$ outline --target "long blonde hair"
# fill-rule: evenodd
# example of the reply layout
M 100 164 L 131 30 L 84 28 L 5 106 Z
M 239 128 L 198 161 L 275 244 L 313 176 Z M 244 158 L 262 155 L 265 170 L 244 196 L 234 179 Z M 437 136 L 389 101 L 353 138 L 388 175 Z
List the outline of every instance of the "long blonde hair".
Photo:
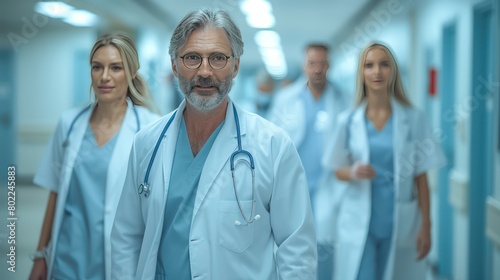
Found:
M 148 88 L 146 81 L 137 73 L 140 67 L 137 49 L 134 42 L 126 33 L 116 32 L 117 33 L 105 34 L 98 38 L 93 47 L 90 53 L 90 64 L 92 64 L 92 59 L 96 51 L 101 47 L 111 45 L 117 48 L 121 56 L 125 71 L 128 87 L 127 95 L 135 105 L 143 106 L 152 111 L 158 111 L 153 98 Z
M 393 54 L 387 46 L 382 43 L 378 42 L 371 42 L 364 48 L 362 50 L 359 57 L 357 70 L 355 99 L 355 107 L 359 106 L 366 98 L 366 88 L 365 88 L 363 71 L 367 53 L 374 48 L 378 48 L 384 51 L 387 55 L 392 70 L 388 85 L 388 91 L 389 97 L 393 97 L 401 104 L 410 108 L 412 105 L 407 96 L 402 81 L 398 65 L 395 58 Z

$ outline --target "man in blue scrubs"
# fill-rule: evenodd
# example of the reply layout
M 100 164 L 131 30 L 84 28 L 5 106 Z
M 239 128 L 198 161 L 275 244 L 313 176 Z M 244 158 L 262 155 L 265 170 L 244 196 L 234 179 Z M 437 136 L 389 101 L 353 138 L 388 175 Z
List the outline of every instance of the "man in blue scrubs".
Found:
M 336 181 L 331 171 L 324 169 L 321 165 L 321 161 L 326 145 L 331 138 L 338 113 L 348 108 L 347 98 L 328 81 L 327 74 L 330 65 L 329 56 L 329 46 L 319 43 L 313 43 L 306 46 L 303 69 L 306 79 L 301 79 L 276 94 L 269 116 L 270 120 L 287 131 L 295 144 L 305 169 L 307 180 L 318 232 L 318 279 L 332 279 L 334 239 L 334 218 L 330 218 L 334 212 L 335 198 L 333 194 L 335 188 L 332 183 Z

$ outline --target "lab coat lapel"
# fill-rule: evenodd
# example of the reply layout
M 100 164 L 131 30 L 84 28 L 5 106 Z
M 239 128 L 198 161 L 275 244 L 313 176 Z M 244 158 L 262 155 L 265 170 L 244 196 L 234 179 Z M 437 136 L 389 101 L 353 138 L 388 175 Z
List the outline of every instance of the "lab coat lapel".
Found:
M 391 98 L 391 106 L 393 110 L 395 123 L 394 127 L 393 140 L 395 144 L 394 157 L 395 174 L 394 172 L 395 180 L 395 186 L 399 186 L 401 177 L 405 175 L 402 173 L 401 164 L 403 160 L 405 144 L 410 140 L 409 135 L 410 127 L 408 117 L 405 109 L 395 100 Z M 398 193 L 398 188 L 396 188 L 396 193 Z
M 349 136 L 350 137 L 349 142 L 353 143 L 352 150 L 353 161 L 359 161 L 365 163 L 369 163 L 369 147 L 366 128 L 365 119 L 366 102 L 358 107 L 353 113 L 352 119 L 350 124 L 348 124 Z
M 128 162 L 131 146 L 136 132 L 138 131 L 137 118 L 133 108 L 134 104 L 127 98 L 127 109 L 120 129 L 115 137 L 117 137 L 114 149 L 108 166 L 107 177 L 107 181 L 105 195 L 105 201 L 104 232 L 106 236 L 110 236 L 112 228 L 113 221 L 125 179 L 125 176 L 118 176 L 123 173 L 117 172 L 114 167 L 121 166 L 124 162 Z M 105 238 L 106 270 L 107 275 L 106 278 L 110 278 L 111 272 L 110 270 L 111 266 L 110 258 L 111 254 L 111 245 L 108 238 Z
M 72 130 L 67 137 L 68 145 L 64 151 L 64 158 L 63 163 L 60 168 L 62 168 L 61 173 L 62 178 L 61 181 L 61 185 L 57 197 L 57 201 L 58 205 L 65 205 L 69 188 L 69 186 L 73 170 L 80 148 L 85 133 L 88 127 L 91 115 L 95 106 L 95 103 L 89 105 L 90 107 L 80 116 L 78 116 L 79 110 L 73 117 L 68 124 L 68 128 L 73 120 L 75 120 Z M 56 209 L 57 210 L 54 215 L 54 226 L 52 230 L 51 243 L 51 249 L 55 250 L 57 242 L 59 235 L 61 223 L 64 214 L 64 210 Z M 54 261 L 54 254 L 50 254 L 48 262 L 51 263 Z M 48 275 L 50 276 L 52 272 L 52 266 L 49 264 L 48 271 Z
M 175 149 L 178 138 L 178 136 L 181 120 L 183 116 L 183 112 L 185 109 L 186 102 L 185 98 L 181 103 L 176 111 L 177 112 L 170 126 L 167 130 L 165 134 L 162 139 L 161 145 L 158 150 L 163 152 L 157 154 L 158 159 L 161 164 L 162 176 L 154 176 L 157 178 L 161 178 L 161 181 L 154 183 L 160 186 L 165 186 L 160 188 L 164 192 L 154 194 L 163 199 L 161 204 L 155 204 L 159 208 L 152 210 L 163 214 L 165 207 L 167 195 L 169 187 Z M 166 120 L 165 124 L 161 128 L 162 130 L 170 118 L 170 115 Z
M 228 162 L 231 155 L 237 148 L 237 140 L 236 125 L 233 110 L 234 105 L 230 99 L 227 108 L 225 122 L 218 135 L 211 149 L 207 158 L 202 172 L 197 191 L 193 214 L 193 221 L 201 205 L 206 197 L 212 197 L 220 192 L 222 188 L 226 187 L 228 183 L 232 180 L 230 177 L 225 178 L 217 177 L 223 168 L 229 168 Z M 237 108 L 239 115 L 240 128 L 242 139 L 246 132 L 245 117 L 240 108 Z
M 133 104 L 127 97 L 127 109 L 121 128 L 116 136 L 117 140 L 112 155 L 109 166 L 119 166 L 123 162 L 128 162 L 129 154 L 128 149 L 130 149 L 135 134 L 138 130 L 136 116 L 133 110 Z M 115 200 L 117 204 L 124 181 L 124 177 L 119 177 L 117 172 L 112 168 L 108 168 L 107 176 L 106 205 L 111 208 L 112 204 L 108 203 Z
M 69 185 L 74 166 L 79 153 L 80 149 L 85 133 L 89 126 L 90 118 L 95 107 L 97 103 L 91 103 L 89 109 L 86 109 L 84 113 L 80 116 L 75 115 L 76 119 L 71 132 L 68 136 L 68 141 L 69 145 L 65 148 L 64 157 L 64 162 L 63 166 L 64 170 L 62 173 L 64 175 L 62 185 L 66 186 Z M 60 196 L 62 195 L 65 200 L 67 188 L 64 188 L 63 191 L 58 194 Z

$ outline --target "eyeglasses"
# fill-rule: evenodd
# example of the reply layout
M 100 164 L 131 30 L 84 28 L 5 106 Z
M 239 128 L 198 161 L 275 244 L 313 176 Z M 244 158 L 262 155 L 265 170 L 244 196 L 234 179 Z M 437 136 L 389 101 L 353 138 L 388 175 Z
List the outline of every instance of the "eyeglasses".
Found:
M 203 57 L 196 53 L 189 53 L 178 57 L 182 59 L 184 65 L 189 69 L 193 70 L 198 69 L 201 65 L 204 57 Z M 232 56 L 227 56 L 221 53 L 214 53 L 208 57 L 208 62 L 212 69 L 219 70 L 226 66 L 229 58 L 234 57 Z
M 310 68 L 317 68 L 315 67 L 320 66 L 322 70 L 323 69 L 327 67 L 328 67 L 329 63 L 326 61 L 311 61 L 307 63 L 307 66 Z

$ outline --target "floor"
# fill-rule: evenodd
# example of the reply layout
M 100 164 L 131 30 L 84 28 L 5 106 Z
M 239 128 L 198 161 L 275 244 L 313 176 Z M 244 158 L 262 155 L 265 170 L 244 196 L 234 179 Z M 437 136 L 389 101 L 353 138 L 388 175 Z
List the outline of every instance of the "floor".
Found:
M 7 226 L 12 220 L 7 220 L 8 207 L 7 202 L 7 195 L 12 196 L 4 186 L 1 186 L 0 203 L 0 220 L 4 221 L 5 226 L 0 226 L 0 279 L 5 280 L 24 280 L 28 279 L 32 266 L 32 262 L 28 255 L 36 250 L 49 192 L 39 187 L 23 185 L 20 185 L 15 188 L 16 207 L 15 211 L 15 230 L 11 231 Z M 8 244 L 8 238 L 10 234 L 14 239 L 9 240 L 15 240 L 15 272 L 8 271 L 10 266 L 7 262 L 8 254 L 10 254 L 10 248 L 13 244 Z

